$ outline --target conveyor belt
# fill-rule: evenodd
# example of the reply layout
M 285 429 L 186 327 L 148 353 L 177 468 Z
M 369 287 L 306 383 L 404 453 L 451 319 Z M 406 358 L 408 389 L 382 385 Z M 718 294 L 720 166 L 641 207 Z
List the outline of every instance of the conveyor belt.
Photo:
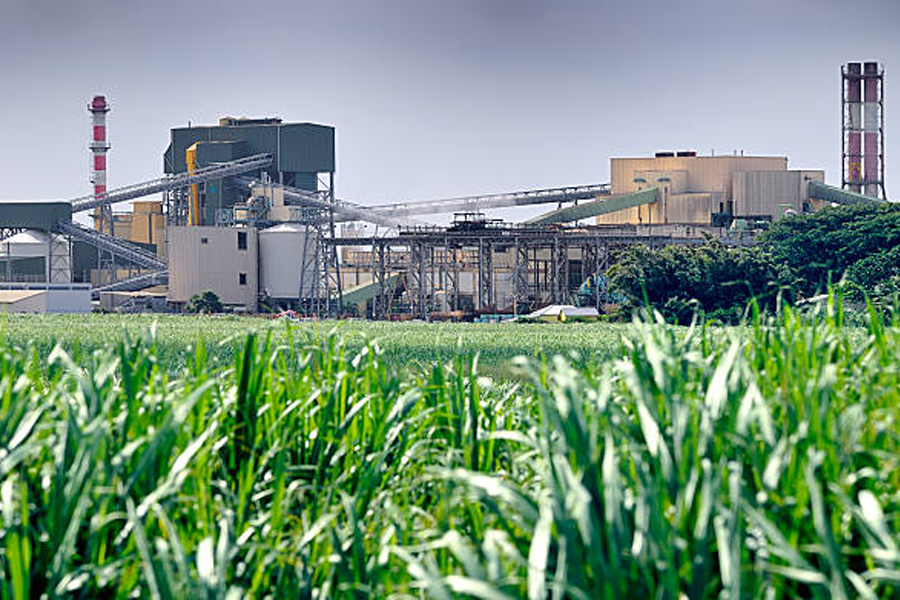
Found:
M 96 300 L 101 292 L 112 292 L 117 291 L 121 292 L 136 291 L 157 285 L 164 285 L 168 283 L 168 270 L 163 270 L 144 274 L 114 282 L 101 286 L 92 289 L 92 295 Z
M 412 202 L 378 205 L 367 207 L 371 211 L 388 216 L 397 217 L 460 212 L 474 212 L 490 209 L 551 203 L 561 203 L 582 200 L 594 200 L 601 196 L 610 195 L 610 184 L 593 184 L 588 185 L 506 193 Z
M 881 203 L 886 202 L 879 198 L 867 196 L 862 194 L 856 193 L 815 181 L 809 181 L 808 186 L 808 191 L 810 198 L 821 200 L 843 205 L 848 205 L 864 203 Z
M 541 215 L 525 222 L 528 225 L 546 225 L 556 223 L 569 223 L 655 202 L 658 195 L 656 187 L 645 190 L 621 195 L 612 196 L 574 206 L 564 208 Z
M 338 200 L 331 202 L 322 198 L 314 192 L 280 184 L 267 183 L 263 184 L 250 178 L 243 177 L 236 180 L 249 186 L 262 185 L 276 187 L 283 190 L 286 203 L 293 203 L 325 209 L 334 209 L 336 221 L 361 221 L 392 228 L 396 228 L 405 224 L 402 220 L 379 214 L 368 208 Z
M 59 221 L 56 225 L 56 230 L 74 239 L 82 241 L 100 249 L 110 252 L 137 266 L 158 271 L 165 270 L 167 266 L 165 261 L 159 259 L 156 255 L 130 243 L 68 221 Z
M 102 206 L 134 199 L 157 193 L 183 188 L 193 185 L 258 170 L 269 166 L 272 162 L 272 156 L 268 154 L 260 154 L 200 169 L 192 173 L 185 173 L 136 184 L 116 189 L 101 195 L 94 195 L 78 198 L 71 201 L 73 213 L 81 212 Z

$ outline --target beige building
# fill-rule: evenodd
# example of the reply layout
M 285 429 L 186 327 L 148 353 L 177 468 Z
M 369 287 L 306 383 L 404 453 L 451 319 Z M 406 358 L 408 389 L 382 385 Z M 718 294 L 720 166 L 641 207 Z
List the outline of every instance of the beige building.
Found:
M 258 234 L 255 228 L 231 228 L 206 226 L 180 227 L 168 227 L 169 284 L 167 297 L 170 302 L 187 303 L 192 296 L 207 291 L 213 291 L 225 305 L 241 310 L 255 312 L 257 308 L 258 270 Z
M 677 224 L 710 225 L 715 214 L 726 214 L 738 217 L 776 220 L 788 210 L 801 212 L 810 208 L 807 188 L 809 180 L 824 181 L 824 171 L 789 171 L 787 157 L 767 156 L 697 156 L 690 152 L 680 153 L 661 153 L 652 158 L 611 158 L 611 191 L 613 195 L 625 194 L 655 187 L 660 190 L 658 200 L 653 203 L 599 216 L 596 221 L 600 224 Z

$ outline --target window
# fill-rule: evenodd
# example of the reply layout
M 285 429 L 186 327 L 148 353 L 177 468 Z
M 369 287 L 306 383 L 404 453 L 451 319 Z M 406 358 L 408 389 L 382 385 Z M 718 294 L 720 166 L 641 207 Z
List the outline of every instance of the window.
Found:
M 238 250 L 247 250 L 247 232 L 239 231 L 237 234 L 237 238 Z
M 208 244 L 209 242 L 209 238 L 205 237 L 202 237 L 201 240 L 201 244 Z
M 239 273 L 239 285 L 244 286 L 248 285 L 247 284 L 247 274 L 245 273 Z

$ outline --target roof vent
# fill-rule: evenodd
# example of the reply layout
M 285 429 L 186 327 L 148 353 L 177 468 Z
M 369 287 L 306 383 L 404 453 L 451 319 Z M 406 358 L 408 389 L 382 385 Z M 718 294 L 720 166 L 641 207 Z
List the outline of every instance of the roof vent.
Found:
M 281 118 L 266 117 L 264 118 L 230 117 L 226 116 L 219 119 L 219 126 L 234 126 L 257 125 L 275 125 L 283 123 Z
M 660 158 L 675 157 L 675 153 L 673 152 L 656 152 L 655 155 L 656 158 Z
M 678 151 L 677 153 L 677 157 L 695 157 L 697 156 L 697 152 L 695 151 Z

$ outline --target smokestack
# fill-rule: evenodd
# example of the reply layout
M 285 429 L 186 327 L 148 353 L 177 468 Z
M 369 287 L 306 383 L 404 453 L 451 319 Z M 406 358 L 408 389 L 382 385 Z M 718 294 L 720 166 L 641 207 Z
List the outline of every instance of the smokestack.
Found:
M 852 192 L 863 193 L 868 196 L 886 198 L 884 184 L 883 86 L 883 70 L 877 62 L 856 63 L 847 63 L 842 69 L 842 101 L 843 139 L 842 186 Z
M 845 120 L 844 129 L 847 140 L 845 154 L 845 180 L 844 185 L 854 192 L 860 192 L 860 183 L 862 179 L 861 128 L 861 63 L 849 63 L 844 74 L 844 86 Z
M 107 141 L 106 114 L 110 109 L 104 96 L 96 95 L 87 107 L 92 116 L 92 137 L 90 147 L 92 154 L 92 160 L 91 181 L 94 186 L 94 195 L 100 195 L 106 193 L 107 189 L 106 177 L 107 165 L 106 156 L 110 146 Z

